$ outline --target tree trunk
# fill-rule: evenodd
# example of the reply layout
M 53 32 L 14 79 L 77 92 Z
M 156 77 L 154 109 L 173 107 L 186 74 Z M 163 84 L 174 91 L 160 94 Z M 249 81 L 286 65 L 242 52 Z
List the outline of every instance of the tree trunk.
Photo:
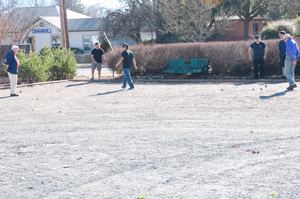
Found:
M 246 19 L 244 21 L 244 39 L 246 42 L 249 38 L 249 21 L 250 20 Z
M 249 0 L 247 0 L 246 9 L 246 14 L 244 20 L 244 39 L 246 42 L 249 38 L 249 25 L 250 17 L 249 12 L 250 14 L 250 10 L 251 6 L 250 8 L 251 3 L 250 5 L 251 1 Z
M 157 15 L 157 21 L 156 36 L 156 43 L 160 44 L 161 43 L 162 43 L 161 39 L 162 40 L 161 32 L 162 24 L 161 14 L 159 10 L 160 3 L 158 0 L 157 4 L 157 8 L 156 9 L 158 14 Z
M 140 29 L 137 29 L 137 35 L 136 33 L 137 39 L 137 44 L 142 44 L 143 43 L 141 37 L 141 33 Z

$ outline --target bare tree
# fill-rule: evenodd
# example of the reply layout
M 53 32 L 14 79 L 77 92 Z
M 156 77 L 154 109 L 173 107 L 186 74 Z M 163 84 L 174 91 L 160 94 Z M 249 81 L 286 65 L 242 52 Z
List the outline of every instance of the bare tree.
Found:
M 103 25 L 102 29 L 107 33 L 109 37 L 113 39 L 124 38 L 128 39 L 129 37 L 133 40 L 138 44 L 142 43 L 141 35 L 141 31 L 149 25 L 152 14 L 149 10 L 141 6 L 133 0 L 122 0 L 124 6 L 120 9 L 112 11 L 110 10 L 107 11 L 106 16 L 103 21 Z M 100 40 L 104 39 L 102 35 L 100 35 Z
M 27 6 L 30 7 L 38 7 L 45 6 L 47 4 L 46 0 L 27 0 L 22 2 L 22 6 L 27 7 Z
M 232 13 L 228 12 L 226 13 L 223 6 L 216 7 L 219 3 L 219 1 L 211 0 L 179 0 L 163 0 L 162 3 L 161 12 L 164 18 L 165 23 L 167 31 L 179 34 L 186 38 L 190 39 L 195 42 L 200 42 L 204 41 L 208 38 L 213 34 L 217 32 L 222 32 L 231 27 L 233 22 L 228 20 Z
M 254 19 L 256 17 L 264 12 L 265 13 L 269 13 L 272 9 L 273 11 L 276 7 L 278 8 L 285 1 L 281 0 L 225 0 L 226 2 L 230 2 L 231 6 L 231 10 L 234 10 L 236 15 L 242 20 L 244 21 L 244 40 L 248 40 L 249 38 L 249 25 L 250 21 Z
M 85 10 L 85 14 L 91 17 L 96 18 L 103 18 L 104 16 L 104 8 L 102 7 L 100 3 L 98 3 L 98 4 L 86 6 Z
M 7 44 L 17 44 L 24 43 L 25 39 L 30 32 L 34 27 L 35 25 L 38 20 L 39 19 L 34 16 L 34 13 L 30 13 L 25 10 L 21 13 L 17 14 L 14 10 L 15 6 L 17 5 L 15 0 L 10 1 L 7 3 L 3 2 L 5 1 L 0 0 L 0 45 Z

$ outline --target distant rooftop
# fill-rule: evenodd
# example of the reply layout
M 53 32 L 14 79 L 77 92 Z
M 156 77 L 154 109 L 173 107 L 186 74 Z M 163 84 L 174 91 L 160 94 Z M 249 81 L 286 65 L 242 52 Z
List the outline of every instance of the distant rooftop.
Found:
M 80 19 L 68 19 L 68 28 L 70 32 L 81 31 L 98 31 L 102 28 L 101 27 L 102 18 L 82 18 Z M 58 29 L 62 28 L 60 26 L 60 18 L 58 17 L 39 17 L 42 19 L 57 27 Z
M 47 17 L 58 17 L 60 16 L 59 7 L 57 6 L 46 6 L 42 7 L 19 7 L 15 8 L 15 15 L 26 16 L 30 16 L 30 18 Z M 67 18 L 70 19 L 89 18 L 91 17 L 72 11 L 67 9 Z

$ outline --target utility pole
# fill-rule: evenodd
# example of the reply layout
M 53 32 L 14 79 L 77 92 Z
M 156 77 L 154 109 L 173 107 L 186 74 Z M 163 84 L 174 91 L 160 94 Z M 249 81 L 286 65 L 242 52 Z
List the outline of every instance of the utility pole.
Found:
M 61 44 L 62 48 L 66 48 L 65 33 L 65 29 L 63 13 L 64 12 L 63 9 L 63 0 L 59 0 L 59 9 L 60 15 L 61 31 Z
M 62 48 L 67 49 L 71 48 L 70 47 L 69 36 L 68 26 L 67 15 L 66 4 L 66 0 L 59 0 L 60 13 L 61 29 L 61 34 L 62 40 L 61 38 L 62 44 Z
M 69 34 L 68 26 L 67 11 L 66 6 L 67 8 L 66 4 L 66 0 L 63 0 L 63 9 L 64 13 L 63 17 L 64 15 L 64 19 L 65 23 L 64 21 L 65 29 L 65 35 L 66 49 L 70 49 Z

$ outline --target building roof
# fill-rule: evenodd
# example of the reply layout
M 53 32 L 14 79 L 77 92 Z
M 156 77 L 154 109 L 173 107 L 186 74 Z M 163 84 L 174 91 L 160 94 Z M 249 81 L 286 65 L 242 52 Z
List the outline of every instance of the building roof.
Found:
M 69 19 L 68 22 L 69 31 L 99 31 L 101 28 L 102 19 L 100 18 L 88 18 L 84 19 Z
M 84 31 L 99 31 L 101 28 L 102 18 L 84 18 L 80 19 L 68 19 L 68 26 L 69 32 Z M 60 18 L 58 17 L 39 17 L 42 19 L 53 25 L 59 29 L 61 29 L 60 24 Z
M 31 18 L 46 17 L 58 17 L 60 16 L 59 7 L 57 6 L 44 6 L 42 7 L 19 7 L 15 8 L 14 13 L 14 15 L 19 16 L 17 15 L 23 16 L 27 16 Z M 67 17 L 68 19 L 87 18 L 91 18 L 91 17 L 75 12 L 67 9 Z
M 269 18 L 265 18 L 260 15 L 259 15 L 252 20 L 272 20 Z M 230 20 L 234 20 L 232 21 L 238 20 L 242 20 L 239 16 L 235 15 L 236 16 L 231 16 L 227 19 Z M 217 20 L 222 20 L 225 18 L 223 17 L 217 17 L 216 20 L 219 21 Z

